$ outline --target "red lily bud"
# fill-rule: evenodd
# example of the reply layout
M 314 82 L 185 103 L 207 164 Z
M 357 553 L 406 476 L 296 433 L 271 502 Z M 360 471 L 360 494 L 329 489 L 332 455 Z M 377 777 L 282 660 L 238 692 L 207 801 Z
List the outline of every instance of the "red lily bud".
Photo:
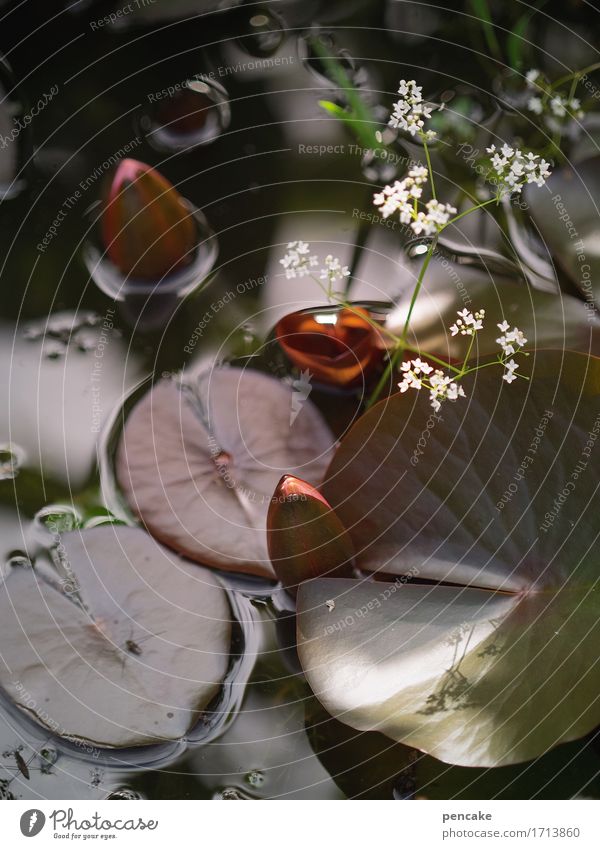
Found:
M 117 166 L 103 200 L 104 206 L 101 221 L 103 241 L 111 262 L 124 274 L 136 278 L 156 280 L 191 262 L 198 239 L 197 226 L 190 209 L 184 199 L 176 190 L 169 181 L 148 165 L 132 159 L 125 159 Z
M 318 490 L 304 481 L 291 475 L 285 475 L 281 479 L 272 498 L 267 517 L 267 542 L 269 554 L 274 570 L 284 586 L 294 594 L 302 581 L 321 576 L 336 577 L 351 577 L 354 552 L 349 535 L 334 511 Z
M 328 321 L 319 322 L 319 312 L 297 312 L 287 315 L 277 323 L 275 330 L 276 338 L 290 360 L 301 370 L 308 369 L 317 381 L 341 387 L 357 385 L 367 378 L 382 358 L 381 347 L 378 343 L 378 333 L 361 313 L 367 312 L 359 307 L 352 309 L 343 309 L 336 313 L 323 313 Z

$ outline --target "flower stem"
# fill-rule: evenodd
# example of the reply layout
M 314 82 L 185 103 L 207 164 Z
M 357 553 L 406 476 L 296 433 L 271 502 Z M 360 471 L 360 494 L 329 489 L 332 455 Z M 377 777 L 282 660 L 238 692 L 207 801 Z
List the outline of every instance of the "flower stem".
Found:
M 365 404 L 366 409 L 369 409 L 378 399 L 384 387 L 389 380 L 398 363 L 402 358 L 407 346 L 407 338 L 410 322 L 416 301 L 420 292 L 425 274 L 434 252 L 437 242 L 437 235 L 431 243 L 420 270 L 413 292 L 407 315 L 399 342 L 372 394 Z
M 497 197 L 493 197 L 479 204 L 475 205 L 464 211 L 448 221 L 443 227 L 442 230 L 469 214 L 488 205 L 497 201 Z
M 431 191 L 433 199 L 437 199 L 436 194 L 433 171 L 432 168 L 429 149 L 424 135 L 422 138 L 424 151 L 425 153 L 431 188 Z

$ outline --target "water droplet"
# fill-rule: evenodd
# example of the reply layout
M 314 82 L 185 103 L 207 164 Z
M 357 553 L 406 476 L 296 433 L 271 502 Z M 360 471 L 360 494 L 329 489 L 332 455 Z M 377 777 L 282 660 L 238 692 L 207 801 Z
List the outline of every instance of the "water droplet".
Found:
M 252 11 L 251 15 L 248 19 L 248 10 L 242 7 L 239 12 L 241 32 L 237 39 L 240 46 L 251 55 L 259 57 L 268 57 L 274 54 L 282 44 L 285 37 L 285 22 L 281 16 L 272 10 L 258 8 Z
M 356 74 L 359 70 L 352 56 L 345 50 L 341 50 L 337 47 L 334 36 L 331 32 L 312 33 L 308 36 L 300 36 L 298 47 L 300 57 L 312 73 L 322 82 L 338 86 L 338 79 L 313 45 L 317 38 L 323 52 L 334 61 L 339 64 L 347 77 L 354 83 Z
M 19 473 L 20 468 L 24 461 L 24 453 L 22 449 L 11 443 L 0 444 L 0 480 L 15 479 Z
M 34 526 L 39 529 L 56 537 L 62 534 L 77 529 L 81 524 L 81 516 L 73 507 L 58 505 L 51 505 L 43 508 L 36 513 L 34 517 Z
M 253 798 L 240 789 L 233 787 L 226 787 L 214 793 L 213 798 L 215 800 L 250 800 Z
M 18 550 L 10 553 L 7 560 L 7 565 L 12 568 L 31 568 L 33 564 L 31 560 L 25 552 L 19 551 Z
M 415 259 L 424 256 L 428 251 L 433 240 L 424 238 L 424 239 L 413 240 L 405 246 L 405 252 L 410 259 Z
M 40 750 L 39 754 L 40 758 L 40 769 L 43 774 L 50 774 L 52 770 L 52 766 L 57 762 L 59 756 L 58 752 L 54 747 L 46 746 Z
M 44 343 L 42 351 L 42 356 L 47 359 L 56 360 L 60 358 L 65 354 L 66 346 L 64 342 L 51 339 Z
M 175 151 L 190 150 L 200 145 L 205 145 L 215 140 L 229 125 L 231 116 L 227 91 L 220 83 L 199 75 L 181 84 L 181 88 L 168 97 L 157 102 L 140 120 L 140 125 L 149 143 L 156 149 L 163 151 Z
M 108 800 L 119 800 L 132 801 L 141 800 L 145 798 L 140 792 L 128 787 L 124 786 L 118 788 L 110 793 L 107 797 Z
M 263 785 L 265 781 L 265 776 L 261 771 L 257 770 L 253 770 L 245 775 L 245 779 L 247 783 L 253 787 L 259 787 Z

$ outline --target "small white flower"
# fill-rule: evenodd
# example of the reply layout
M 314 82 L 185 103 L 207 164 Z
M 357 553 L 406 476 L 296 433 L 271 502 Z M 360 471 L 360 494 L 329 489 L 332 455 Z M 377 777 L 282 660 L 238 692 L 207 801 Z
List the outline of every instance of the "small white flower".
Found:
M 311 270 L 319 265 L 318 257 L 310 252 L 310 246 L 307 242 L 299 241 L 292 241 L 287 244 L 287 253 L 279 261 L 285 271 L 286 279 L 300 278 L 312 274 Z M 350 272 L 347 266 L 342 266 L 338 258 L 328 255 L 325 259 L 325 266 L 319 270 L 319 277 L 330 282 L 350 276 Z
M 393 127 L 407 132 L 413 136 L 419 133 L 427 140 L 435 139 L 435 132 L 423 130 L 425 121 L 429 119 L 434 106 L 423 102 L 422 93 L 422 87 L 418 86 L 415 80 L 401 80 L 398 88 L 399 100 L 393 104 L 393 112 L 389 119 L 389 125 Z
M 332 255 L 328 255 L 325 259 L 325 267 L 320 270 L 320 279 L 327 280 L 331 282 L 350 276 L 350 272 L 347 266 L 342 266 L 340 260 Z
M 458 334 L 472 336 L 478 331 L 483 329 L 483 320 L 485 316 L 485 310 L 483 309 L 473 313 L 465 308 L 461 311 L 457 311 L 458 318 L 455 323 L 450 327 L 451 335 L 454 336 Z
M 406 361 L 401 364 L 402 380 L 398 385 L 401 393 L 405 392 L 410 388 L 418 389 L 425 388 L 429 390 L 431 405 L 436 412 L 440 409 L 442 400 L 456 400 L 460 397 L 466 397 L 461 385 L 438 369 L 434 370 L 429 364 L 418 358 L 411 361 Z
M 448 204 L 441 203 L 434 198 L 425 205 L 427 212 L 419 211 L 410 224 L 411 228 L 416 235 L 424 234 L 428 236 L 440 231 L 448 222 L 451 216 L 457 213 L 457 209 Z
M 524 153 L 518 149 L 514 149 L 504 144 L 501 151 L 502 156 L 497 152 L 495 144 L 486 149 L 491 158 L 492 169 L 495 173 L 492 181 L 497 185 L 499 196 L 521 192 L 523 186 L 527 183 L 534 183 L 541 187 L 550 175 L 549 164 L 533 152 Z
M 398 211 L 401 223 L 408 224 L 415 218 L 414 200 L 421 197 L 422 189 L 428 178 L 427 168 L 419 165 L 410 170 L 403 180 L 394 182 L 394 184 L 385 186 L 382 192 L 375 194 L 373 198 L 374 205 L 381 207 L 382 218 L 386 218 Z
M 527 72 L 525 76 L 527 84 L 533 87 L 541 75 L 541 72 L 536 69 L 532 69 Z
M 522 331 L 516 327 L 509 331 L 509 324 L 505 321 L 497 325 L 504 335 L 495 340 L 502 349 L 504 356 L 512 356 L 528 342 Z M 514 363 L 514 360 L 509 361 Z
M 310 255 L 310 249 L 308 243 L 300 241 L 288 242 L 287 248 L 287 252 L 280 261 L 285 270 L 285 276 L 289 279 L 306 276 L 310 273 L 310 268 L 314 267 L 317 263 L 317 257 L 314 255 Z

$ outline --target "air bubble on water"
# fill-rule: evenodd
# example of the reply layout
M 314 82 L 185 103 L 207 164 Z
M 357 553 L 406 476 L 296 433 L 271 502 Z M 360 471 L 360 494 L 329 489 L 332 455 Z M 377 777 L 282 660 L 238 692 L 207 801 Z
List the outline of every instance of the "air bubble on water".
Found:
M 225 787 L 213 794 L 213 800 L 251 800 L 252 797 L 236 787 Z
M 44 342 L 42 352 L 42 356 L 46 359 L 50 359 L 55 360 L 61 358 L 65 353 L 67 347 L 63 341 L 51 339 Z
M 411 242 L 405 246 L 405 251 L 409 259 L 417 259 L 426 255 L 431 245 L 431 240 L 425 239 L 417 240 Z
M 15 551 L 9 554 L 7 561 L 7 565 L 12 568 L 31 568 L 33 565 L 31 560 L 25 552 Z
M 50 774 L 52 770 L 52 766 L 57 762 L 59 755 L 58 751 L 54 747 L 46 746 L 39 751 L 40 763 L 40 769 L 43 774 Z
M 261 771 L 257 770 L 253 770 L 245 775 L 245 781 L 253 787 L 259 787 L 263 785 L 265 781 L 265 776 Z
M 12 443 L 2 443 L 0 446 L 0 480 L 7 480 L 16 478 L 24 461 L 24 451 L 18 446 Z
M 242 8 L 239 12 L 246 17 L 241 26 L 241 31 L 237 39 L 238 44 L 250 55 L 265 58 L 271 56 L 279 49 L 285 38 L 285 23 L 282 17 L 272 10 L 259 8 L 253 9 L 248 18 L 248 11 Z
M 124 786 L 118 788 L 110 793 L 107 797 L 108 800 L 119 800 L 132 801 L 141 800 L 145 798 L 140 792 L 128 787 Z
M 159 151 L 183 151 L 212 142 L 219 137 L 229 125 L 231 117 L 228 92 L 221 84 L 203 75 L 199 74 L 189 79 L 176 91 L 170 96 L 162 99 L 148 108 L 148 112 L 140 118 L 140 126 L 150 144 Z
M 36 513 L 34 517 L 34 524 L 35 528 L 56 537 L 62 534 L 77 529 L 81 524 L 81 515 L 72 507 L 60 505 L 50 505 L 43 508 Z

